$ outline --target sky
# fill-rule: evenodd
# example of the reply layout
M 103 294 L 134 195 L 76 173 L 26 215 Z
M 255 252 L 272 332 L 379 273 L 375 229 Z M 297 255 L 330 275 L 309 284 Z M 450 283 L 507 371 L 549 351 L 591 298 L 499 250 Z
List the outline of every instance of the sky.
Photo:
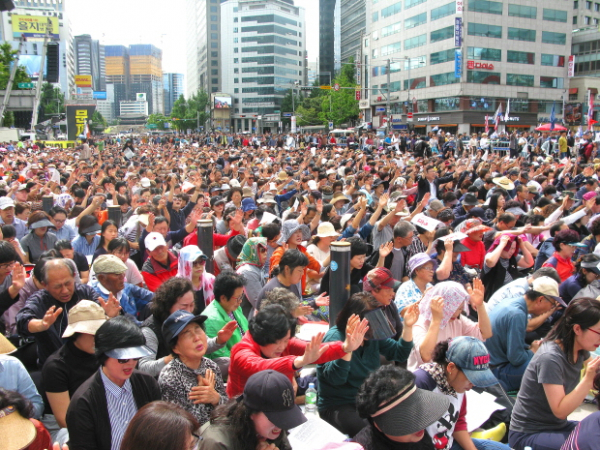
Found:
M 186 73 L 186 35 L 185 0 L 101 0 L 70 0 L 67 5 L 73 35 L 87 34 L 107 45 L 153 44 L 163 50 L 163 72 Z M 307 45 L 309 61 L 315 61 L 318 56 L 318 19 L 313 14 L 318 11 L 318 0 L 294 0 L 295 5 L 306 8 L 307 35 Z

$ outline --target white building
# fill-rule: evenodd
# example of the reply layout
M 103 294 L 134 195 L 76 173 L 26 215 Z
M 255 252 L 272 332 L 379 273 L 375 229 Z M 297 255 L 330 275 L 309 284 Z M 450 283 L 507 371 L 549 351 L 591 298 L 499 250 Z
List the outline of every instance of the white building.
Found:
M 286 93 L 296 83 L 304 85 L 307 79 L 305 21 L 305 9 L 294 6 L 292 0 L 231 0 L 221 4 L 221 29 L 231 30 L 221 39 L 221 49 L 222 91 L 231 94 L 233 99 L 233 130 L 237 132 L 277 128 L 280 118 L 282 101 Z
M 119 105 L 120 105 L 120 116 L 143 115 L 148 116 L 148 101 L 121 101 Z
M 413 127 L 422 133 L 438 126 L 446 131 L 467 133 L 483 131 L 487 114 L 492 117 L 500 104 L 505 112 L 510 98 L 510 119 L 505 126 L 528 129 L 538 124 L 538 118 L 548 117 L 555 102 L 557 115 L 561 114 L 562 98 L 568 88 L 567 63 L 571 50 L 571 35 L 580 14 L 579 8 L 585 8 L 592 18 L 600 16 L 592 7 L 592 2 L 555 0 L 536 2 L 469 0 L 458 2 L 443 0 L 381 0 L 377 2 L 367 1 L 367 28 L 363 43 L 363 86 L 381 91 L 363 91 L 363 99 L 367 98 L 365 118 L 376 126 L 384 122 L 383 117 L 392 114 L 394 124 L 401 122 L 406 127 L 407 112 L 414 112 Z M 462 52 L 462 64 L 455 70 L 456 50 Z M 462 27 L 461 40 L 455 39 L 457 19 Z M 391 92 L 390 111 L 386 111 L 388 87 Z M 456 4 L 464 4 L 463 11 Z

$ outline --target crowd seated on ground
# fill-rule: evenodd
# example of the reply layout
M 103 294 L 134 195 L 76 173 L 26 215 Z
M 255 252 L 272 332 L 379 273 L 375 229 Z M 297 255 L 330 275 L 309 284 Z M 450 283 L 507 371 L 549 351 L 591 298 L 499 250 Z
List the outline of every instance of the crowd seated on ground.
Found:
M 554 450 L 593 449 L 598 441 L 598 412 L 577 423 L 569 418 L 594 387 L 600 387 L 600 220 L 600 156 L 593 135 L 514 134 L 509 155 L 491 149 L 487 133 L 464 136 L 435 128 L 426 135 L 397 131 L 382 139 L 365 133 L 343 147 L 319 133 L 246 135 L 215 133 L 156 137 L 104 138 L 100 153 L 99 142 L 89 138 L 68 149 L 45 147 L 42 142 L 0 144 L 0 446 L 1 450 L 48 449 L 52 441 L 75 450 L 226 449 L 244 450 L 291 449 L 295 428 L 307 421 L 297 405 L 313 402 L 312 387 L 317 391 L 316 407 L 308 406 L 307 416 L 338 430 L 353 448 L 446 450 L 535 449 Z M 475 433 L 466 411 L 483 409 L 473 391 L 494 395 L 505 411 L 488 415 Z M 315 442 L 315 450 L 329 442 Z

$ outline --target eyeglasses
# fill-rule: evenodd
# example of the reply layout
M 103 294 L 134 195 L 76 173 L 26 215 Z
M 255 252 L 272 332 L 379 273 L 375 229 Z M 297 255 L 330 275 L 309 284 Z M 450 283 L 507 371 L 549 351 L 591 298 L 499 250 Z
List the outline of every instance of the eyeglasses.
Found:
M 418 269 L 420 269 L 433 272 L 434 270 L 433 266 L 424 266 L 420 268 Z
M 125 364 L 129 362 L 130 361 L 134 361 L 136 362 L 140 360 L 142 358 L 131 358 L 129 359 L 119 359 L 117 360 L 119 364 Z
M 590 331 L 598 335 L 600 335 L 600 332 L 597 331 L 592 329 L 593 328 L 588 328 L 587 331 Z
M 16 261 L 15 261 L 7 263 L 1 264 L 0 265 L 0 270 L 4 270 L 11 269 L 16 263 Z
M 546 297 L 542 297 L 545 298 L 543 299 L 549 302 L 553 307 L 556 307 L 558 303 L 554 300 L 550 300 L 550 299 Z

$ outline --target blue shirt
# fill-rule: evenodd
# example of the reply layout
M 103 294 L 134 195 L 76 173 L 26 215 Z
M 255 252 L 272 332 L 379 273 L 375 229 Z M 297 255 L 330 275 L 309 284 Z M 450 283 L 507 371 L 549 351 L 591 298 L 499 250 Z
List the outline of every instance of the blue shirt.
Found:
M 490 354 L 490 364 L 495 366 L 509 363 L 516 367 L 526 363 L 533 357 L 533 353 L 525 343 L 525 339 L 528 317 L 527 303 L 524 297 L 519 297 L 509 301 L 504 302 L 495 307 L 489 315 L 492 328 L 493 336 L 487 339 L 484 343 Z
M 71 241 L 75 239 L 78 235 L 77 230 L 69 224 L 65 223 L 59 230 L 55 230 L 51 229 L 48 231 L 56 235 L 57 240 L 61 240 L 65 239 Z
M 130 421 L 137 412 L 137 406 L 133 394 L 130 379 L 127 379 L 123 386 L 119 387 L 108 378 L 104 373 L 101 366 L 100 370 L 101 378 L 104 385 L 108 412 L 111 429 L 111 450 L 120 450 L 121 442 L 123 438 Z
M 96 235 L 89 245 L 87 239 L 83 236 L 79 235 L 72 242 L 73 250 L 82 254 L 85 256 L 93 256 L 99 244 L 101 239 L 100 235 Z
M 34 406 L 35 413 L 34 417 L 38 419 L 43 415 L 44 405 L 42 398 L 29 374 L 22 363 L 17 358 L 7 355 L 0 355 L 0 386 L 4 389 L 17 392 L 27 399 L 31 401 Z
M 125 314 L 133 316 L 137 322 L 138 315 L 142 312 L 149 302 L 151 302 L 154 296 L 153 292 L 130 283 L 124 283 L 124 289 L 117 293 L 116 297 L 120 304 Z M 109 296 L 109 291 L 96 279 L 88 284 L 105 300 L 107 300 Z M 138 321 L 138 326 L 142 323 Z
M 24 236 L 28 234 L 29 231 L 26 222 L 16 217 L 15 217 L 12 224 L 15 228 L 16 232 L 16 238 L 20 241 Z M 0 224 L 5 224 L 3 220 L 0 217 Z
M 524 278 L 519 278 L 505 285 L 496 291 L 488 301 L 486 305 L 486 310 L 488 314 L 496 307 L 505 300 L 508 300 L 523 296 L 531 288 L 528 281 L 528 277 L 522 277 Z

